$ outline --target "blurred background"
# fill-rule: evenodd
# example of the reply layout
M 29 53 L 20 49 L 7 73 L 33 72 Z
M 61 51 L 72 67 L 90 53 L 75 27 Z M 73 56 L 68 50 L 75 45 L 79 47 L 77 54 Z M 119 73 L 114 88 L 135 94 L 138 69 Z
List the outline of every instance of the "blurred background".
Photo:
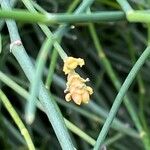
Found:
M 124 18 L 122 20 L 109 22 L 96 22 L 95 24 L 79 23 L 71 24 L 69 31 L 65 33 L 61 41 L 61 45 L 64 51 L 70 56 L 78 58 L 83 58 L 86 65 L 76 71 L 84 78 L 89 78 L 90 82 L 87 83 L 94 89 L 94 93 L 92 96 L 89 104 L 78 106 L 71 102 L 66 102 L 64 98 L 65 97 L 64 90 L 66 86 L 66 77 L 62 70 L 63 66 L 63 62 L 59 55 L 56 53 L 55 68 L 51 85 L 49 90 L 52 94 L 57 102 L 64 117 L 67 119 L 91 137 L 96 140 L 103 124 L 116 96 L 118 92 L 107 71 L 106 66 L 106 61 L 101 58 L 101 50 L 105 54 L 110 65 L 118 80 L 122 84 L 136 60 L 137 60 L 150 41 L 148 24 L 130 23 Z M 26 100 L 3 82 L 0 82 L 0 87 L 9 99 L 28 129 L 36 148 L 42 150 L 57 150 L 61 149 L 58 141 L 52 127 L 48 120 L 46 115 L 41 110 L 37 109 L 36 118 L 32 125 L 25 124 L 24 112 Z M 122 104 L 115 119 L 116 121 L 110 129 L 107 137 L 105 143 L 108 150 L 129 150 L 133 149 L 142 150 L 144 149 L 136 128 L 124 104 Z M 149 109 L 150 105 L 149 96 L 150 98 L 150 71 L 150 59 L 148 59 L 129 89 L 128 94 L 141 123 L 145 130 L 149 134 L 150 118 L 149 120 L 150 113 Z M 0 54 L 0 70 L 23 88 L 29 91 L 30 84 L 24 73 L 15 58 L 9 51 L 9 46 L 10 40 L 7 27 L 1 19 L 2 23 L 0 27 L 2 40 L 2 51 Z M 20 150 L 27 149 L 25 142 L 14 122 L 2 104 L 0 104 L 0 148 L 4 150 L 13 149 L 18 149 Z M 38 25 L 39 24 L 30 24 L 17 21 L 17 24 L 22 41 L 26 51 L 34 64 L 40 49 L 46 37 Z M 41 8 L 50 13 L 66 13 L 74 1 L 60 0 L 36 0 L 31 2 L 37 9 Z M 117 11 L 122 10 L 116 1 L 112 0 L 96 0 L 91 7 L 91 12 L 102 11 Z M 92 144 L 86 141 L 75 133 L 69 131 L 73 142 L 76 148 L 80 150 L 87 150 L 92 148 Z M 134 9 L 150 9 L 150 2 L 147 0 L 128 0 L 128 1 Z M 52 59 L 52 54 L 56 50 L 52 48 L 47 59 L 42 79 L 45 84 L 48 73 L 49 65 Z M 13 7 L 21 9 L 27 9 L 22 1 L 15 1 Z M 59 26 L 58 24 L 53 24 L 48 27 L 53 32 L 55 32 Z M 75 9 L 80 4 L 81 0 L 77 1 Z M 96 38 L 95 40 L 93 37 L 96 33 Z M 96 40 L 98 40 L 98 47 L 96 44 Z M 93 30 L 95 31 L 93 35 Z

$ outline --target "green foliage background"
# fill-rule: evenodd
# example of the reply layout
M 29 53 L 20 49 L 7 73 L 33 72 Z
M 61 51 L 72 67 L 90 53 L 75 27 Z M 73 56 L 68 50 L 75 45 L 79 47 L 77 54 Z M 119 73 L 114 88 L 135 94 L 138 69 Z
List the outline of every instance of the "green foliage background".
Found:
M 150 103 L 149 99 L 150 95 L 150 81 L 149 76 L 150 62 L 148 57 L 150 52 L 149 44 L 150 40 L 150 20 L 149 11 L 150 3 L 148 0 L 134 1 L 119 0 L 115 1 L 111 0 L 75 0 L 71 1 L 59 0 L 55 1 L 51 0 L 35 0 L 37 1 L 28 0 L 16 1 L 2 0 L 0 12 L 0 51 L 0 88 L 1 109 L 0 118 L 0 149 L 42 149 L 40 150 L 72 149 L 86 150 L 94 148 L 95 150 L 107 148 L 109 150 L 130 150 L 134 149 L 141 150 L 150 150 L 150 127 L 149 112 Z M 76 70 L 82 77 L 90 79 L 89 85 L 94 89 L 94 93 L 91 98 L 89 104 L 78 106 L 71 102 L 67 103 L 64 99 L 64 90 L 66 86 L 66 77 L 62 71 L 63 65 L 63 59 L 68 56 L 85 59 L 85 66 Z M 21 39 L 23 44 L 11 44 Z M 56 14 L 52 17 L 46 13 Z M 6 19 L 16 19 L 16 25 L 14 21 Z M 12 47 L 10 54 L 10 42 Z M 95 12 L 98 13 L 97 17 Z

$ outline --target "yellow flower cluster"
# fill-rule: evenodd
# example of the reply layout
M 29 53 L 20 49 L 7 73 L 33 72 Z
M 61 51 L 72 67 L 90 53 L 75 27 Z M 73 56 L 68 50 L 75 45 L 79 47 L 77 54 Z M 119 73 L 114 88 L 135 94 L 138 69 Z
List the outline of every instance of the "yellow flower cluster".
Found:
M 83 59 L 79 58 L 67 57 L 67 59 L 65 59 L 64 63 L 63 72 L 64 70 L 65 74 L 68 74 L 67 81 L 67 87 L 65 91 L 65 93 L 67 93 L 65 97 L 66 101 L 68 101 L 73 100 L 76 104 L 80 105 L 82 103 L 88 103 L 90 98 L 90 96 L 93 92 L 93 89 L 91 87 L 87 86 L 86 86 L 85 82 L 89 81 L 89 79 L 83 79 L 79 74 L 75 72 L 75 68 L 78 66 L 82 67 L 85 64 Z

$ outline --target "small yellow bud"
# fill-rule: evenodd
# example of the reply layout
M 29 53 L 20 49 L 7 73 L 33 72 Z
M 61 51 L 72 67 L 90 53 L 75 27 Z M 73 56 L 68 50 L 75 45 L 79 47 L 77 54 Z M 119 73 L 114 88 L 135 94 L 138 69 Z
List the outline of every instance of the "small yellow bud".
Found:
M 84 103 L 88 103 L 90 98 L 89 99 L 89 95 L 88 91 L 85 91 L 82 95 L 82 102 Z
M 87 86 L 86 88 L 90 95 L 93 94 L 93 89 L 91 87 Z
M 81 104 L 82 100 L 82 99 L 81 95 L 76 94 L 72 94 L 72 98 L 75 103 L 79 105 Z
M 71 99 L 71 94 L 69 92 L 65 97 L 66 101 L 68 101 L 68 103 Z

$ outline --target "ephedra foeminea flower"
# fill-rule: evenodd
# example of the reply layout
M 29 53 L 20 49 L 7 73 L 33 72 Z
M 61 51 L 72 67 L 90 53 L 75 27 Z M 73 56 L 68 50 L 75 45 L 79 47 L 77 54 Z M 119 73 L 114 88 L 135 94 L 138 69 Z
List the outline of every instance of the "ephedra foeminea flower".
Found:
M 90 79 L 83 79 L 79 74 L 75 72 L 75 70 L 77 67 L 78 66 L 82 67 L 85 63 L 83 59 L 80 58 L 68 57 L 64 60 L 64 65 L 63 69 L 64 73 L 68 75 L 67 77 L 67 81 L 66 85 L 67 87 L 65 91 L 65 93 L 67 93 L 65 97 L 66 101 L 68 101 L 73 100 L 76 104 L 80 105 L 82 103 L 88 103 L 90 98 L 90 96 L 93 92 L 93 89 L 85 84 Z

